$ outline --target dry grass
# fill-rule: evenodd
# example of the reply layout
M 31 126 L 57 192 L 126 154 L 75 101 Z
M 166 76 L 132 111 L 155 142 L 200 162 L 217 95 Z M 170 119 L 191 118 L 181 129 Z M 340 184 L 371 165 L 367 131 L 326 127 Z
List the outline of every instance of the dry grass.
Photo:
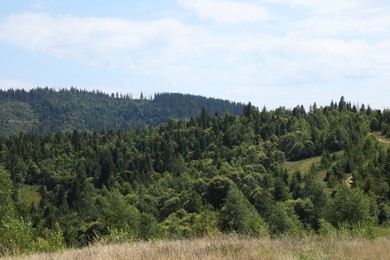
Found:
M 182 259 L 188 260 L 193 259 L 389 259 L 388 249 L 390 248 L 390 238 L 383 237 L 375 240 L 368 240 L 363 238 L 347 239 L 328 239 L 316 237 L 309 237 L 297 239 L 288 238 L 284 239 L 259 239 L 245 238 L 234 236 L 222 236 L 218 237 L 203 238 L 190 240 L 139 242 L 120 245 L 95 245 L 88 248 L 67 250 L 62 253 L 54 254 L 39 254 L 16 258 L 18 259 L 34 260 L 48 259 L 95 259 L 99 260 L 114 259 Z
M 301 171 L 303 173 L 307 173 L 313 164 L 316 166 L 319 166 L 321 161 L 322 156 L 316 156 L 318 157 L 314 157 L 301 160 L 297 161 L 289 161 L 284 164 L 289 172 L 293 172 L 297 170 Z M 341 151 L 333 153 L 332 152 L 331 156 L 335 155 L 338 157 L 342 156 L 344 152 L 345 151 Z
M 390 146 L 390 139 L 388 138 L 387 138 L 380 133 L 382 132 L 373 132 L 369 134 L 373 134 L 378 140 L 381 144 L 383 146 L 386 148 L 389 148 Z
M 303 173 L 309 172 L 308 171 L 312 165 L 313 164 L 317 166 L 320 164 L 321 160 L 321 156 L 317 156 L 319 157 L 315 157 L 297 161 L 290 162 L 286 162 L 285 165 L 289 172 L 293 172 L 297 170 L 301 171 Z
M 27 203 L 30 207 L 33 202 L 36 206 L 40 203 L 41 197 L 41 196 L 38 191 L 39 187 L 37 186 L 23 185 L 19 188 L 18 193 L 19 199 L 23 202 Z

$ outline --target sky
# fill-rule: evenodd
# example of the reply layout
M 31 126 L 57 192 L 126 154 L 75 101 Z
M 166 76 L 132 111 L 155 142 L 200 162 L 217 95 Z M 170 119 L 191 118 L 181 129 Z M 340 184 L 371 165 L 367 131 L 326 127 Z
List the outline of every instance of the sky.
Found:
M 92 0 L 49 0 L 45 1 L 33 0 L 3 0 L 0 10 L 0 89 L 47 87 L 58 89 L 74 87 L 79 89 L 98 90 L 109 93 L 131 94 L 138 98 L 141 92 L 148 97 L 155 93 L 176 92 L 193 94 L 247 103 L 271 109 L 281 106 L 292 108 L 298 105 L 328 105 L 331 100 L 338 101 L 341 96 L 354 104 L 365 104 L 377 109 L 390 108 L 390 1 L 386 0 L 189 0 L 152 0 L 146 1 Z

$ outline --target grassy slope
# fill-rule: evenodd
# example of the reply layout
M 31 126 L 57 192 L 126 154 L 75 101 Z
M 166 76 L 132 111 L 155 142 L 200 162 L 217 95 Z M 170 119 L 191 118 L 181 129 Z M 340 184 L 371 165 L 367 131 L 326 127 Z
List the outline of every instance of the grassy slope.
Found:
M 39 187 L 38 186 L 22 185 L 18 190 L 18 195 L 21 201 L 22 201 L 30 205 L 34 203 L 37 206 L 39 203 L 41 199 L 40 193 L 38 191 Z
M 298 170 L 303 174 L 305 174 L 309 171 L 311 166 L 314 164 L 314 166 L 320 166 L 322 156 L 318 156 L 316 157 L 310 158 L 302 160 L 289 162 L 286 162 L 285 165 L 287 169 L 290 174 Z M 326 170 L 323 170 L 318 173 L 318 177 L 321 181 L 325 179 L 326 174 Z M 336 157 L 337 157 L 341 156 L 344 152 L 345 151 L 340 151 L 335 153 Z
M 385 148 L 389 148 L 390 146 L 390 139 L 388 138 L 387 138 L 380 133 L 382 132 L 372 132 L 371 134 L 375 136 L 378 140 Z
M 297 170 L 301 171 L 302 173 L 306 173 L 310 168 L 313 164 L 317 166 L 319 166 L 319 165 L 321 161 L 321 156 L 317 156 L 319 157 L 315 157 L 307 159 L 296 161 L 290 162 L 286 162 L 286 164 L 285 165 L 289 172 L 293 172 Z
M 46 259 L 158 259 L 265 259 L 388 259 L 389 256 L 386 248 L 390 248 L 390 238 L 384 237 L 374 240 L 369 240 L 361 238 L 343 238 L 335 239 L 319 237 L 289 238 L 271 240 L 269 239 L 259 239 L 245 238 L 234 236 L 222 236 L 218 237 L 203 238 L 190 240 L 139 242 L 119 245 L 95 245 L 87 248 L 67 250 L 62 253 L 52 254 L 39 254 L 23 257 L 30 260 Z

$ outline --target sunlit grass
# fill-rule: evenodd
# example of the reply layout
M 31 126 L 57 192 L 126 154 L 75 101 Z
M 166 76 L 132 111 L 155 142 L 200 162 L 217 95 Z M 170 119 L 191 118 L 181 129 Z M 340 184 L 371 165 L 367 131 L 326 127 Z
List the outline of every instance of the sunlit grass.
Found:
M 390 239 L 390 226 L 388 227 L 372 227 L 373 231 L 375 237 L 385 237 L 389 239 Z
M 310 236 L 301 238 L 257 239 L 230 235 L 232 236 L 224 236 L 203 238 L 188 240 L 138 242 L 119 245 L 120 244 L 108 245 L 95 245 L 81 249 L 75 249 L 67 250 L 62 253 L 54 254 L 37 254 L 18 258 L 33 260 L 40 259 L 151 259 L 259 259 L 390 259 L 387 250 L 390 246 L 390 237 L 382 237 L 374 240 L 370 240 L 363 238 L 329 238 L 318 236 Z
M 38 191 L 39 186 L 22 185 L 18 190 L 18 192 L 19 200 L 29 205 L 32 205 L 33 203 L 36 205 L 38 205 L 41 199 L 41 197 Z
M 320 166 L 321 162 L 322 156 L 318 156 L 310 158 L 309 158 L 297 161 L 289 161 L 285 163 L 285 166 L 290 173 L 292 173 L 298 170 L 302 173 L 307 173 L 313 165 L 316 167 Z M 331 156 L 336 156 L 336 159 L 344 154 L 344 151 L 337 151 L 339 152 L 332 153 Z M 323 180 L 326 174 L 326 170 L 324 171 L 320 171 L 319 176 Z
M 322 156 L 317 156 L 319 157 L 314 157 L 302 160 L 297 161 L 287 162 L 285 164 L 286 167 L 289 172 L 294 172 L 298 170 L 302 172 L 303 173 L 307 172 L 314 163 L 315 166 L 319 166 L 321 161 Z
M 378 140 L 381 144 L 382 145 L 386 148 L 390 147 L 390 139 L 388 138 L 387 138 L 380 133 L 382 132 L 374 132 L 370 133 L 373 134 Z

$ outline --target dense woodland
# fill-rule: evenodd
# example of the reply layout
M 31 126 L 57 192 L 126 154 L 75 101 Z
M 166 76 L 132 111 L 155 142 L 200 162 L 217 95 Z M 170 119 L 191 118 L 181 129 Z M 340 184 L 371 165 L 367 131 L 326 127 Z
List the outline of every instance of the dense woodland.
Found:
M 97 241 L 118 242 L 135 240 L 188 238 L 232 232 L 256 237 L 297 236 L 304 234 L 324 234 L 346 230 L 370 235 L 370 227 L 390 225 L 390 149 L 384 138 L 390 135 L 390 110 L 374 110 L 363 105 L 358 107 L 342 99 L 322 108 L 313 103 L 308 112 L 302 105 L 289 110 L 281 107 L 271 111 L 246 105 L 239 116 L 228 113 L 217 115 L 203 108 L 198 116 L 180 120 L 170 120 L 158 127 L 133 128 L 99 131 L 76 130 L 41 133 L 31 132 L 0 138 L 0 232 L 0 253 L 21 253 L 33 251 L 53 251 L 68 247 L 81 247 Z M 319 163 L 314 163 L 306 170 L 288 168 L 288 162 L 317 157 Z M 154 100 L 168 97 L 163 95 Z
M 242 113 L 243 104 L 199 96 L 175 93 L 159 93 L 151 97 L 144 97 L 142 93 L 139 98 L 134 98 L 130 95 L 114 94 L 109 95 L 102 92 L 81 90 L 74 88 L 56 91 L 48 88 L 37 88 L 29 91 L 12 89 L 6 90 L 0 90 L 0 134 L 8 136 L 20 132 L 35 132 L 42 133 L 60 131 L 72 131 L 76 129 L 80 131 L 95 131 L 150 127 L 161 125 L 171 119 L 181 119 L 199 115 L 204 106 L 211 114 L 217 113 L 222 115 L 227 112 L 237 115 Z

